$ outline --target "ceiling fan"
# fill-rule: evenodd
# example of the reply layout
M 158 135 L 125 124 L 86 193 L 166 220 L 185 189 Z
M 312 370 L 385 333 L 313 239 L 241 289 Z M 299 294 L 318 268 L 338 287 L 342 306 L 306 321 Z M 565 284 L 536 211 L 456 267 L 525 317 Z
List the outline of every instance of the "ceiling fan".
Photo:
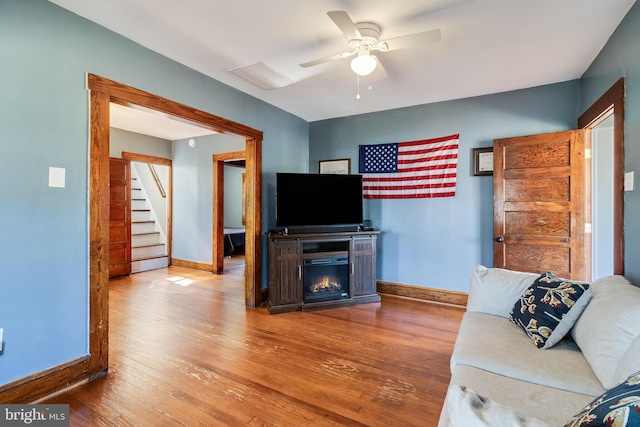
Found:
M 439 42 L 441 38 L 441 31 L 437 29 L 416 33 L 385 40 L 380 40 L 381 29 L 379 25 L 369 22 L 354 23 L 346 11 L 329 11 L 327 14 L 348 39 L 350 50 L 337 54 L 300 64 L 301 67 L 310 67 L 335 60 L 342 59 L 357 55 L 351 62 L 351 69 L 360 76 L 370 75 L 378 66 L 382 68 L 378 58 L 372 53 L 418 47 Z

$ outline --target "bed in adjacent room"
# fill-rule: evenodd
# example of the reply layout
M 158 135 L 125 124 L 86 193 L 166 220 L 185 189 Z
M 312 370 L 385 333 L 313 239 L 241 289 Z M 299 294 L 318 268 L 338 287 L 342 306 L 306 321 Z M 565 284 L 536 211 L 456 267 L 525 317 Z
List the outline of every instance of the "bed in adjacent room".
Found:
M 245 228 L 224 228 L 224 256 L 229 257 L 234 254 L 243 253 L 245 245 Z

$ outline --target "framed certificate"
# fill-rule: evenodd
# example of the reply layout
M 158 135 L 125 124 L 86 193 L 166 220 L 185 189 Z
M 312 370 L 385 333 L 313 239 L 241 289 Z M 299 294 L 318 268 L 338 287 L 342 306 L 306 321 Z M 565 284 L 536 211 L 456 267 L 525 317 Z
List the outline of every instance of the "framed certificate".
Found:
M 493 147 L 486 147 L 482 148 L 473 148 L 473 176 L 493 175 Z
M 350 159 L 336 159 L 334 160 L 323 160 L 319 161 L 319 172 L 322 174 L 350 174 Z

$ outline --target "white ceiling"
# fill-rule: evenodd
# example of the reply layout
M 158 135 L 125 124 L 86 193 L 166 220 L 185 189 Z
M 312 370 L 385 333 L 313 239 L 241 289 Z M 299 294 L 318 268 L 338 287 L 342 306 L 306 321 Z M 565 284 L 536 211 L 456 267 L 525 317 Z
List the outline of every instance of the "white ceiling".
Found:
M 179 121 L 168 115 L 157 112 L 144 111 L 112 103 L 110 105 L 110 126 L 115 128 L 163 139 L 171 141 L 213 134 L 217 132 L 191 124 Z
M 635 1 L 631 0 L 321 0 L 108 0 L 49 0 L 54 3 L 116 32 L 148 48 L 226 84 L 307 120 L 312 121 L 513 90 L 580 78 Z M 299 67 L 301 63 L 348 50 L 348 41 L 326 13 L 331 10 L 346 10 L 354 22 L 369 21 L 382 26 L 381 40 L 436 28 L 442 31 L 441 43 L 420 48 L 388 52 L 379 55 L 388 77 L 374 82 L 372 90 L 367 90 L 368 77 L 361 82 L 361 99 L 356 99 L 356 77 L 349 67 L 349 58 L 307 68 Z M 261 63 L 295 83 L 282 88 L 265 90 L 237 76 L 228 70 Z

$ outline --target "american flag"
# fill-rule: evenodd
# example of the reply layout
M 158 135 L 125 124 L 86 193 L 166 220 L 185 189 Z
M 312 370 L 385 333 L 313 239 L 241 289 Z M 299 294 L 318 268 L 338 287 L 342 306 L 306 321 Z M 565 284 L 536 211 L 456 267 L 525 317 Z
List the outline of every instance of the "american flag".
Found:
M 363 197 L 372 199 L 393 198 L 419 198 L 450 197 L 455 195 L 459 134 L 436 138 L 416 141 L 371 145 L 359 145 L 359 172 L 363 177 Z

